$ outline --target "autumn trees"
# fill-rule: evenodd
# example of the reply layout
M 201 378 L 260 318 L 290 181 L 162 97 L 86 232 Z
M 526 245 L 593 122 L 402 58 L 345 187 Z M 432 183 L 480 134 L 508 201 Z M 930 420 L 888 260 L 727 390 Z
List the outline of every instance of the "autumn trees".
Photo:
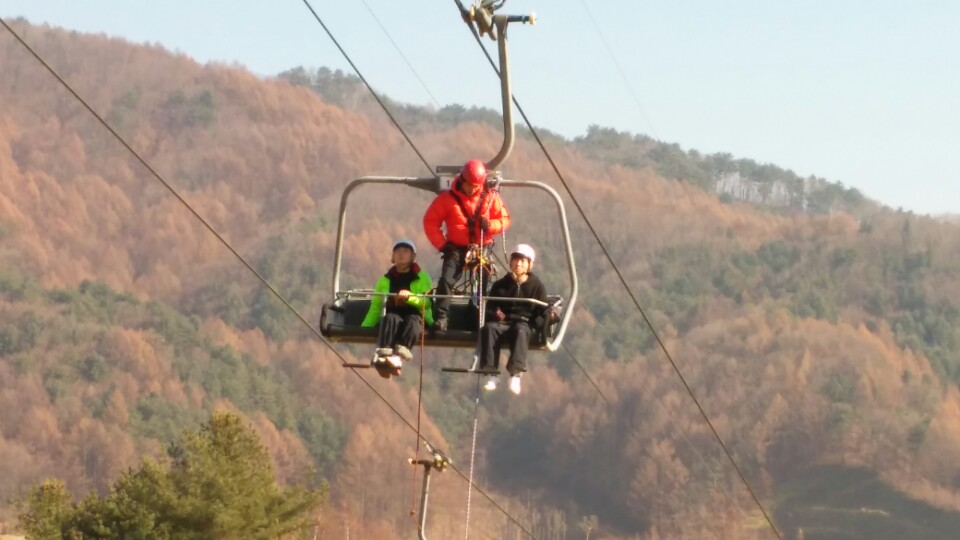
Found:
M 47 476 L 63 480 L 36 491 L 31 528 L 73 520 L 85 530 L 129 525 L 131 535 L 161 514 L 174 522 L 216 522 L 206 510 L 144 506 L 143 492 L 159 501 L 191 485 L 184 462 L 146 465 L 186 428 L 194 431 L 213 410 L 233 410 L 251 419 L 281 484 L 294 484 L 312 468 L 329 481 L 338 519 L 324 524 L 330 535 L 396 536 L 404 530 L 410 472 L 402 460 L 413 451 L 410 432 L 202 227 L 7 39 L 0 39 L 5 74 L 0 79 L 0 135 L 0 409 L 0 494 L 5 498 Z M 956 225 L 874 206 L 850 189 L 728 155 L 704 155 L 639 135 L 594 128 L 573 142 L 549 136 L 549 149 L 674 357 L 764 501 L 775 503 L 780 487 L 812 464 L 871 467 L 898 488 L 945 508 L 956 508 L 960 455 L 960 335 L 960 242 Z M 327 298 L 340 188 L 360 174 L 423 174 L 420 164 L 351 76 L 328 70 L 294 70 L 272 81 L 226 66 L 202 66 L 163 50 L 18 23 L 110 121 L 309 321 Z M 533 398 L 486 402 L 481 415 L 479 478 L 545 536 L 696 537 L 712 529 L 722 537 L 751 538 L 756 517 L 715 443 L 582 221 L 573 220 L 572 232 L 582 290 L 565 343 L 598 384 L 602 398 L 568 355 L 536 356 L 529 378 Z M 344 283 L 367 284 L 386 267 L 385 248 L 393 237 L 417 237 L 425 193 L 360 191 L 361 207 L 345 234 Z M 403 106 L 400 117 L 431 162 L 451 163 L 497 150 L 499 123 L 492 112 L 453 105 L 437 111 Z M 428 349 L 423 388 L 424 428 L 458 459 L 467 453 L 473 412 L 472 381 L 440 377 L 430 367 L 462 358 Z M 548 201 L 504 189 L 516 219 L 507 242 L 527 238 L 538 247 L 540 275 L 559 291 L 566 285 L 560 239 Z M 510 177 L 553 181 L 552 167 L 522 132 L 504 172 Z M 437 481 L 433 523 L 443 538 L 459 531 L 461 484 Z M 376 387 L 409 419 L 417 412 L 417 393 L 412 378 Z M 511 523 L 483 508 L 490 537 L 509 537 Z M 198 434 L 188 445 L 202 454 L 215 443 Z M 225 512 L 222 528 L 242 523 L 236 512 Z M 235 501 L 246 517 L 269 515 Z M 98 493 L 73 505 L 68 494 Z

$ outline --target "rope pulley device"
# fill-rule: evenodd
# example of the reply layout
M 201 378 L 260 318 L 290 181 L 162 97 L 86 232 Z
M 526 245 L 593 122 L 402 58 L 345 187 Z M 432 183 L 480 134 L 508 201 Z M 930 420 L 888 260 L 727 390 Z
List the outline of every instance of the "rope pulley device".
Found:
M 423 466 L 424 470 L 420 505 L 418 519 L 418 538 L 421 540 L 426 540 L 425 524 L 426 520 L 429 493 L 430 475 L 432 469 L 442 473 L 452 461 L 442 452 L 434 448 L 429 443 L 423 442 L 431 456 L 429 459 L 407 459 L 410 464 L 416 466 Z

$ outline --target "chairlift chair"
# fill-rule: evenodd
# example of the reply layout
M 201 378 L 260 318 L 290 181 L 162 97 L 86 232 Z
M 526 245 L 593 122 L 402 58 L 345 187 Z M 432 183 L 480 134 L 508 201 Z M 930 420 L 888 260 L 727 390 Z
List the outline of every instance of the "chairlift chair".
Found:
M 559 194 L 547 184 L 538 181 L 503 179 L 496 169 L 510 154 L 515 139 L 508 63 L 506 31 L 509 22 L 534 23 L 533 16 L 494 15 L 492 11 L 504 3 L 495 6 L 481 5 L 472 7 L 464 18 L 482 29 L 488 26 L 497 30 L 490 36 L 498 41 L 503 112 L 504 139 L 500 151 L 486 164 L 488 169 L 487 187 L 538 189 L 544 191 L 555 201 L 562 236 L 569 279 L 569 298 L 551 294 L 548 303 L 560 314 L 556 320 L 546 316 L 543 328 L 533 328 L 530 345 L 532 349 L 554 351 L 559 348 L 571 317 L 578 290 L 574 258 L 565 210 Z M 333 342 L 352 343 L 376 343 L 379 329 L 360 327 L 375 292 L 371 289 L 356 289 L 342 290 L 340 284 L 343 243 L 348 203 L 351 195 L 358 187 L 370 184 L 380 186 L 406 186 L 435 193 L 451 188 L 454 177 L 460 170 L 460 166 L 438 166 L 434 177 L 416 177 L 365 176 L 351 181 L 344 190 L 340 204 L 332 286 L 332 301 L 323 305 L 319 323 L 321 334 Z M 448 327 L 446 332 L 428 328 L 423 338 L 426 346 L 452 347 L 475 349 L 478 342 L 479 313 L 472 296 L 454 295 L 451 302 Z
M 448 189 L 453 178 L 449 167 L 441 167 L 436 177 L 362 177 L 354 180 L 346 187 L 341 200 L 334 265 L 332 295 L 333 301 L 323 305 L 320 320 L 320 332 L 332 342 L 355 343 L 375 343 L 378 336 L 378 328 L 365 328 L 360 326 L 369 309 L 374 290 L 366 288 L 344 290 L 340 287 L 344 232 L 350 195 L 359 187 L 366 184 L 383 185 L 402 185 L 438 193 L 443 189 Z M 535 349 L 554 351 L 559 347 L 568 324 L 577 295 L 577 282 L 574 259 L 565 210 L 559 194 L 550 186 L 538 181 L 504 179 L 499 181 L 504 188 L 534 188 L 547 192 L 554 200 L 563 240 L 570 290 L 569 299 L 555 294 L 548 297 L 548 302 L 559 314 L 559 320 L 545 319 L 544 327 L 533 329 L 530 346 Z M 451 302 L 448 329 L 444 331 L 427 328 L 423 343 L 428 346 L 475 348 L 478 336 L 478 309 L 473 303 L 473 297 L 466 295 L 454 295 Z

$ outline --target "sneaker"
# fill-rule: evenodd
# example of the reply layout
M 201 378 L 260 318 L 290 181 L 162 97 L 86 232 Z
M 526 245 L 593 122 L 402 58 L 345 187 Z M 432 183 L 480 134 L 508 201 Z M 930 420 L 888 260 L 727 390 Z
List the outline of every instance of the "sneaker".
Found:
M 394 352 L 393 348 L 385 347 L 383 348 L 377 348 L 375 351 L 375 356 L 380 357 L 386 357 L 392 355 Z
M 404 361 L 411 361 L 413 358 L 413 353 L 406 347 L 402 345 L 398 345 L 395 349 L 395 353 Z
M 486 377 L 486 381 L 483 387 L 484 391 L 493 391 L 497 389 L 498 383 L 498 377 L 494 375 L 489 375 Z
M 434 325 L 434 329 L 437 331 L 446 332 L 448 328 L 448 317 L 440 317 L 435 320 Z
M 509 387 L 511 392 L 515 394 L 515 395 L 519 395 L 521 391 L 521 379 L 520 375 L 513 375 L 510 380 Z

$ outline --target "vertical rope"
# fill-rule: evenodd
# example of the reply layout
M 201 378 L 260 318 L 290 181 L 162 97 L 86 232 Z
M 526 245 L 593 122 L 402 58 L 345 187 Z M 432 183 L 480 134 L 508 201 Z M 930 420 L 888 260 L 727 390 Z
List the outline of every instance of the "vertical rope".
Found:
M 348 360 L 321 333 L 317 326 L 309 321 L 265 278 L 261 275 L 243 255 L 228 241 L 149 163 L 61 76 L 0 16 L 0 25 L 12 35 L 63 87 L 67 91 L 145 168 L 213 237 L 235 257 L 238 262 L 245 268 L 312 334 L 336 356 L 342 364 L 349 364 Z M 364 385 L 408 428 L 414 429 L 413 425 L 392 403 L 355 369 L 351 369 L 352 374 Z M 510 514 L 480 486 L 472 486 L 486 499 L 529 537 L 536 538 L 526 527 Z M 449 467 L 461 477 L 466 479 L 461 471 L 451 463 Z M 345 522 L 347 540 L 350 538 L 349 523 Z M 425 162 L 431 173 L 433 169 Z M 309 5 L 308 0 L 303 1 Z
M 468 478 L 468 489 L 465 524 L 465 540 L 469 539 L 471 502 L 474 472 L 476 443 L 477 436 L 481 379 L 480 375 L 476 375 L 475 406 Z M 478 279 L 473 281 L 478 284 L 478 301 L 477 305 L 478 313 L 478 343 L 476 352 L 477 359 L 481 353 L 479 341 L 479 336 L 482 330 L 484 314 L 484 300 L 483 296 L 484 286 L 484 232 L 481 226 L 480 233 L 480 244 L 478 250 L 478 266 L 476 271 Z M 475 369 L 479 369 L 479 362 L 475 362 Z
M 478 321 L 478 335 L 481 330 L 484 323 L 485 310 L 484 301 L 485 284 L 484 279 L 485 275 L 486 255 L 484 245 L 485 236 L 481 227 L 480 236 L 480 242 L 477 254 L 477 260 L 479 264 L 477 266 L 477 279 L 473 280 L 477 287 L 476 293 L 477 297 Z
M 507 238 L 507 228 L 502 228 L 501 233 L 502 240 L 501 242 L 501 246 L 503 253 L 504 262 L 505 266 L 504 271 L 509 270 L 509 260 L 506 249 L 508 241 Z M 502 196 L 502 191 L 499 185 L 496 193 L 500 201 L 502 207 L 509 215 L 509 210 L 507 209 Z
M 415 450 L 415 460 L 419 461 L 419 448 L 421 436 L 422 396 L 424 355 L 425 351 L 425 334 L 426 330 L 425 319 L 426 299 L 420 305 L 421 317 L 420 350 L 420 365 L 419 372 L 418 393 Z M 419 466 L 415 466 L 412 476 L 411 507 L 410 514 L 416 520 L 416 489 Z M 419 530 L 419 520 L 418 525 Z
M 470 466 L 468 476 L 468 489 L 466 509 L 465 540 L 469 538 L 470 521 L 471 499 L 473 488 L 474 467 L 478 420 L 480 393 L 480 377 L 478 374 L 476 387 L 475 410 L 471 448 Z

